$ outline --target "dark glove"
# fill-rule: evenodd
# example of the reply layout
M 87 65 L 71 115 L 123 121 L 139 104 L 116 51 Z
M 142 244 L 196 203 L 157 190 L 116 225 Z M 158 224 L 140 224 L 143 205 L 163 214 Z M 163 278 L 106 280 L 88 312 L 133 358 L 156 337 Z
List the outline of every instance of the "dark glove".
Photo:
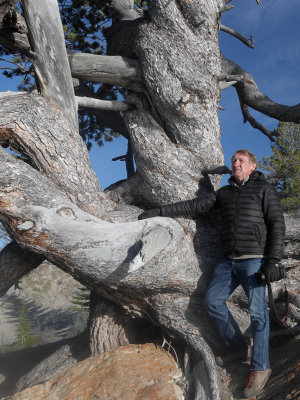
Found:
M 284 267 L 282 267 L 279 261 L 280 260 L 269 258 L 271 259 L 268 259 L 266 264 L 264 268 L 265 272 L 266 275 L 269 276 L 270 282 L 278 281 L 281 279 L 285 278 L 286 275 Z
M 160 208 L 155 208 L 153 209 L 147 210 L 142 213 L 138 216 L 138 220 L 141 220 L 158 216 L 161 216 L 161 212 Z

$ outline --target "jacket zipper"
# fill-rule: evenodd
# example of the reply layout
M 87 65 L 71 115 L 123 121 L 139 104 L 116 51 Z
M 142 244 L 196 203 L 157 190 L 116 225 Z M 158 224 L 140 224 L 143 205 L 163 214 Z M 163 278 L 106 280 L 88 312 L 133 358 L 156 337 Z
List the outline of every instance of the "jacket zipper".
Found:
M 239 187 L 236 187 L 237 193 L 237 195 L 235 201 L 235 209 L 234 226 L 234 242 L 233 251 L 235 256 L 239 256 L 240 255 L 236 253 L 236 239 L 237 235 L 236 231 L 238 210 L 238 203 L 240 195 L 240 190 L 243 188 Z

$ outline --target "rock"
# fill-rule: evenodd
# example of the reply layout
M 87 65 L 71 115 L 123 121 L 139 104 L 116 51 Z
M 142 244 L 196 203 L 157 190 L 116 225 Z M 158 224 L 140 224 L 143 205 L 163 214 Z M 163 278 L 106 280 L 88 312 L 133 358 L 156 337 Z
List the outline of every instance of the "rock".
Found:
M 38 344 L 45 344 L 73 337 L 85 329 L 88 313 L 84 312 L 74 311 L 74 305 L 72 301 L 81 291 L 82 286 L 69 275 L 48 262 L 45 262 L 37 268 L 33 270 L 27 275 L 23 277 L 17 288 L 12 287 L 5 295 L 0 298 L 0 346 L 5 346 L 13 344 L 17 341 L 18 325 L 21 303 L 25 302 L 27 316 L 30 322 L 32 332 L 38 339 Z
M 160 347 L 149 343 L 142 345 L 127 345 L 97 356 L 88 358 L 74 365 L 45 383 L 28 388 L 13 395 L 12 400 L 30 400 L 34 399 L 47 400 L 77 400 L 81 399 L 88 400 L 96 399 L 107 400 L 184 400 L 183 389 L 176 383 L 182 377 L 182 373 L 172 356 Z

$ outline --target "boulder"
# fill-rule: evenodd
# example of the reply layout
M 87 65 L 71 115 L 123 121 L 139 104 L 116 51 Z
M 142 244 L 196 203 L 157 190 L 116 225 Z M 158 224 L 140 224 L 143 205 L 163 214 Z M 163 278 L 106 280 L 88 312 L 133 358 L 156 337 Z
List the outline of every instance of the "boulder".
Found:
M 142 345 L 127 345 L 97 356 L 88 358 L 72 366 L 45 383 L 34 386 L 17 393 L 11 398 L 15 400 L 36 399 L 45 400 L 90 400 L 94 399 L 109 400 L 184 400 L 183 388 L 178 384 L 182 377 L 182 373 L 172 356 L 162 348 L 154 344 L 149 343 Z

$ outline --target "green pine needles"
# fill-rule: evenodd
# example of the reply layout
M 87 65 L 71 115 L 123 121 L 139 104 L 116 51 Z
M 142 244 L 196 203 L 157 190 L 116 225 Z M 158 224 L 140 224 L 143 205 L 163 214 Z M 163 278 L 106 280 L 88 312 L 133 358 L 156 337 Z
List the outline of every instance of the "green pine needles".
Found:
M 16 348 L 18 349 L 22 349 L 26 348 L 31 347 L 37 344 L 38 340 L 38 336 L 34 335 L 32 331 L 30 319 L 29 318 L 25 300 L 21 300 L 20 308 L 19 313 L 18 327 Z
M 281 202 L 284 212 L 291 213 L 297 212 L 300 208 L 300 124 L 298 124 L 287 122 L 280 122 L 276 131 L 280 134 L 272 146 L 272 155 L 269 157 L 263 157 L 259 163 L 259 167 L 263 170 L 269 172 L 267 176 L 267 180 L 274 185 L 280 194 Z

